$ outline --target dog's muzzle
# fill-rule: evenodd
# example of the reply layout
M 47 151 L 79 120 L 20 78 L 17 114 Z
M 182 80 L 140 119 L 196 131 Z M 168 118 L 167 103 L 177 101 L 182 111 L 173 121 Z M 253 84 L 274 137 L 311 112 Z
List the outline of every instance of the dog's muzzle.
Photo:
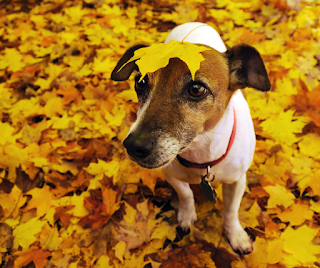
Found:
M 124 141 L 123 144 L 126 149 L 130 159 L 134 161 L 141 166 L 147 168 L 151 169 L 158 168 L 162 167 L 175 159 L 181 148 L 180 142 L 175 138 L 167 134 L 162 133 L 159 131 L 154 131 L 154 132 L 143 130 L 142 132 L 138 131 L 134 131 L 130 133 Z

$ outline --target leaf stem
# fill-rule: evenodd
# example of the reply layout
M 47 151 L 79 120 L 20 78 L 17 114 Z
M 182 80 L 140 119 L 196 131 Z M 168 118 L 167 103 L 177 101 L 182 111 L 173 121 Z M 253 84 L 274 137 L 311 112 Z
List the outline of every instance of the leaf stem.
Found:
M 209 26 L 207 25 L 201 25 L 199 26 L 198 26 L 192 30 L 185 36 L 181 42 L 182 44 L 186 38 L 195 30 L 199 28 L 205 26 Z

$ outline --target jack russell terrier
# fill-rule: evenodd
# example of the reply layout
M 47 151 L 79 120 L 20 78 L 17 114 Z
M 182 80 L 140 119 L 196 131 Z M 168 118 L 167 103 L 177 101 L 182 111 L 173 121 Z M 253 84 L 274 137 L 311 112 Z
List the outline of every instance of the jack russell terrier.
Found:
M 136 50 L 147 46 L 138 45 L 131 48 L 124 54 L 113 71 L 111 76 L 112 80 L 121 81 L 128 79 L 132 72 L 136 70 L 135 87 L 139 101 L 139 107 L 136 121 L 132 126 L 127 137 L 123 143 L 130 158 L 143 167 L 150 168 L 163 168 L 165 178 L 177 192 L 179 200 L 177 219 L 183 229 L 188 229 L 197 219 L 194 203 L 193 193 L 189 184 L 202 184 L 206 195 L 210 200 L 213 194 L 208 182 L 214 180 L 223 182 L 224 224 L 225 234 L 233 250 L 240 254 L 246 254 L 252 252 L 252 242 L 247 234 L 240 224 L 238 217 L 239 206 L 246 187 L 246 172 L 251 164 L 255 148 L 255 133 L 248 105 L 240 89 L 250 87 L 263 91 L 270 90 L 270 82 L 263 61 L 256 49 L 248 45 L 237 45 L 227 50 L 218 33 L 209 25 L 201 23 L 186 23 L 173 29 L 164 43 L 174 40 L 204 45 L 211 48 L 201 53 L 205 59 L 201 64 L 193 80 L 187 65 L 178 58 L 172 58 L 167 66 L 147 75 L 142 78 L 138 67 L 134 61 L 126 63 L 134 54 Z

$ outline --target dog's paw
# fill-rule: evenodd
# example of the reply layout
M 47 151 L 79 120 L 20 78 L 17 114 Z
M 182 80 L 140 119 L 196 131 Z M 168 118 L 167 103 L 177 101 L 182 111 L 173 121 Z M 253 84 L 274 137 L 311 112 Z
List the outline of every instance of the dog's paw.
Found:
M 253 249 L 251 240 L 246 232 L 241 226 L 240 224 L 236 224 L 239 225 L 233 228 L 227 227 L 225 225 L 225 234 L 233 250 L 240 255 L 243 255 L 251 253 Z
M 189 209 L 183 208 L 179 208 L 178 210 L 177 219 L 180 225 L 183 230 L 188 230 L 193 223 L 197 220 L 197 217 L 196 212 L 194 207 L 192 208 L 187 208 Z

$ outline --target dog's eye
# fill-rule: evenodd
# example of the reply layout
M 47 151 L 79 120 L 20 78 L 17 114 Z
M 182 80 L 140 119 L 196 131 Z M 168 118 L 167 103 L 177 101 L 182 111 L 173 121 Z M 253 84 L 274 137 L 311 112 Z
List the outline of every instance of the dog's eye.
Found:
M 188 93 L 191 97 L 195 98 L 199 98 L 203 96 L 207 93 L 207 89 L 203 86 L 199 84 L 194 84 L 188 89 Z
M 141 94 L 142 92 L 143 91 L 147 89 L 148 87 L 148 78 L 147 74 L 141 81 L 139 81 L 141 77 L 141 75 L 140 77 L 139 75 L 135 77 L 135 89 L 137 93 L 137 94 Z

